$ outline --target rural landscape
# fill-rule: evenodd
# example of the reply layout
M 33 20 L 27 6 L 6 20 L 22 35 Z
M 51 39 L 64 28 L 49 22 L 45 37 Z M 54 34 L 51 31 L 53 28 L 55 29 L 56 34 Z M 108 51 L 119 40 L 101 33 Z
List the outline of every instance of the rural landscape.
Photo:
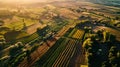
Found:
M 0 0 L 0 67 L 120 67 L 120 0 L 43 0 L 45 1 L 39 0 Z

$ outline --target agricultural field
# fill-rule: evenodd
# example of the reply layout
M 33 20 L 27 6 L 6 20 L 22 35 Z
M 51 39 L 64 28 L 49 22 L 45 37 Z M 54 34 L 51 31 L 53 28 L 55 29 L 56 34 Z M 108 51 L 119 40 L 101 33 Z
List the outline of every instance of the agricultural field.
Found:
M 83 67 L 81 66 L 90 67 L 120 67 L 120 55 L 119 57 L 120 51 L 120 12 L 119 1 L 107 0 L 105 1 L 101 0 L 60 0 L 62 1 L 56 0 L 52 0 L 50 1 L 46 0 L 41 2 L 41 0 L 31 1 L 33 0 L 16 0 L 7 1 L 9 0 L 2 1 L 0 0 L 0 66 L 3 67 Z
M 73 33 L 75 34 L 71 34 L 68 36 L 76 39 L 82 39 L 84 32 L 85 31 L 79 30 L 75 30 L 77 31 Z
M 67 30 L 69 31 L 69 35 L 64 37 L 64 36 L 57 41 L 54 45 L 54 46 L 51 47 L 48 51 L 48 52 L 43 55 L 40 59 L 40 61 L 39 59 L 35 65 L 35 67 L 38 66 L 36 67 L 42 66 L 43 67 L 54 66 L 57 67 L 55 66 L 65 67 L 70 66 L 70 63 L 73 63 L 72 59 L 77 55 L 75 54 L 79 54 L 80 53 L 76 51 L 81 50 L 77 47 L 80 46 L 82 46 L 81 42 L 83 42 L 79 40 L 82 40 L 83 37 L 81 36 L 84 36 L 84 31 L 79 29 L 74 28 L 70 33 L 70 30 L 72 29 Z M 84 59 L 82 59 L 81 62 L 84 63 L 85 63 Z M 73 64 L 72 66 L 74 66 Z

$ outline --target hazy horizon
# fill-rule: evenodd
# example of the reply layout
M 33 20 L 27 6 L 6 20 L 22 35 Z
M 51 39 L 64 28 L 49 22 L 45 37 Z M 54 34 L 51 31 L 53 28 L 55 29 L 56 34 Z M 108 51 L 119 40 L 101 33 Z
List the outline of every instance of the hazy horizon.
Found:
M 9 3 L 14 2 L 25 2 L 23 3 L 32 2 L 46 2 L 47 0 L 42 1 L 44 0 L 0 0 L 0 2 L 9 2 L 7 3 L 11 2 Z
M 64 0 L 0 0 L 0 2 L 9 3 L 15 3 L 13 2 L 22 3 L 29 3 L 42 2 L 46 2 L 59 1 L 66 1 Z

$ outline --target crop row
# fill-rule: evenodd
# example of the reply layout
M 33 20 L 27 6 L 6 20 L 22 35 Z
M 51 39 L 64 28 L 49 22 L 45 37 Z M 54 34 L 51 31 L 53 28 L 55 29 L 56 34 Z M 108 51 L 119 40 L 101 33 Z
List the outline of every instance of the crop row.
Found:
M 64 39 L 66 38 L 58 40 L 61 42 L 57 42 L 53 47 L 55 48 L 52 48 L 41 58 L 40 59 L 38 62 L 38 67 L 40 66 L 43 67 L 59 67 L 57 66 L 62 67 L 68 66 L 70 61 L 74 54 L 76 50 L 76 47 L 78 43 L 78 41 L 73 39 L 66 39 L 68 38 Z
M 64 50 L 66 46 L 65 43 L 69 42 L 68 41 L 68 39 L 66 39 L 62 38 L 58 40 L 54 45 L 55 46 L 53 46 L 40 58 L 41 59 L 36 62 L 40 64 L 39 65 L 37 64 L 35 64 L 35 66 L 38 65 L 38 66 L 39 67 L 39 66 L 42 67 L 46 66 L 48 61 L 50 61 L 50 59 L 53 59 L 51 61 L 55 61 L 55 60 L 59 54 L 60 53 Z M 51 63 L 52 63 L 53 62 L 51 62 Z
M 81 30 L 77 30 L 73 35 L 72 38 L 81 39 L 82 39 L 84 33 L 85 32 Z
M 78 46 L 81 41 L 77 40 L 79 39 L 82 39 L 84 35 L 84 31 L 79 29 L 74 28 L 73 30 L 72 28 L 70 32 L 69 30 L 70 34 L 69 32 L 68 36 L 63 37 L 58 40 L 44 55 L 36 62 L 35 67 L 68 67 L 70 65 L 71 61 L 71 60 L 75 55 L 78 48 L 77 46 Z
M 69 33 L 68 37 L 74 36 L 72 35 L 78 30 L 75 28 Z
M 64 51 L 60 53 L 60 54 L 52 66 L 53 67 L 68 67 L 69 63 L 75 52 L 76 48 L 77 41 L 75 40 L 70 40 L 66 47 Z

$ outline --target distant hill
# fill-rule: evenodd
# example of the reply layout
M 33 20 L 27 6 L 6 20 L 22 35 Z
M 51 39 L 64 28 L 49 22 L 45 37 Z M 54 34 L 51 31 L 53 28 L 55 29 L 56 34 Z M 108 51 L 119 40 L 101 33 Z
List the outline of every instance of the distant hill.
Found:
M 107 5 L 109 6 L 113 6 L 120 7 L 120 0 L 50 0 L 53 1 L 85 1 L 94 3 Z
M 85 0 L 87 1 L 95 3 L 102 4 L 110 6 L 113 6 L 120 7 L 120 0 Z
M 113 6 L 120 7 L 120 0 L 64 0 L 67 1 L 83 1 L 95 3 L 100 4 L 111 6 Z M 60 0 L 56 0 L 58 1 Z

